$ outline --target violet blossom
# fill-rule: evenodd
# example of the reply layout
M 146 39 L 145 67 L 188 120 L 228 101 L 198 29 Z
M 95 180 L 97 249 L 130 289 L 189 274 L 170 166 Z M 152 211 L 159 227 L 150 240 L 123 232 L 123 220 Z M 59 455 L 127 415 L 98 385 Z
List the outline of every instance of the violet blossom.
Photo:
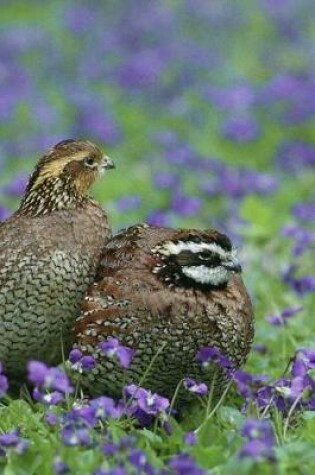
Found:
M 136 350 L 130 348 L 125 346 L 121 345 L 118 339 L 112 337 L 108 337 L 107 341 L 100 342 L 99 347 L 102 353 L 108 358 L 117 358 L 121 366 L 126 369 L 130 366 L 131 362 Z
M 264 419 L 259 420 L 255 419 L 248 419 L 242 427 L 241 433 L 245 439 L 247 439 L 239 453 L 239 457 L 242 458 L 248 457 L 256 461 L 262 461 L 264 460 L 275 461 L 275 455 L 274 451 L 275 439 L 272 427 L 269 421 Z

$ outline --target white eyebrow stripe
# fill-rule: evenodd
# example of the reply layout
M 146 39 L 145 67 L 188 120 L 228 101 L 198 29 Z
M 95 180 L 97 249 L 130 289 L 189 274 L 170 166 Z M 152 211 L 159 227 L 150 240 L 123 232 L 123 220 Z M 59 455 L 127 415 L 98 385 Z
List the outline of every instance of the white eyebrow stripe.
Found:
M 192 241 L 178 241 L 176 244 L 172 241 L 168 241 L 162 245 L 164 246 L 158 246 L 154 249 L 164 255 L 170 255 L 174 254 L 176 255 L 183 251 L 190 251 L 196 253 L 205 251 L 209 251 L 215 253 L 219 255 L 224 259 L 230 257 L 234 250 L 232 251 L 225 251 L 222 247 L 215 243 L 206 243 L 204 242 L 200 243 L 196 243 Z

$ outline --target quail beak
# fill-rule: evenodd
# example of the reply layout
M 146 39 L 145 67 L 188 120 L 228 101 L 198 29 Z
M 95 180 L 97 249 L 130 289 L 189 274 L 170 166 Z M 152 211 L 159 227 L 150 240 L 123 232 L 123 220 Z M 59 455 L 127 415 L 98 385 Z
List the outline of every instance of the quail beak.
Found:
M 102 172 L 105 170 L 113 169 L 117 168 L 116 167 L 112 159 L 105 155 L 104 155 L 101 163 L 99 166 L 99 171 Z
M 228 261 L 222 264 L 223 267 L 229 271 L 233 272 L 234 273 L 241 273 L 242 269 L 242 268 L 238 260 L 234 259 L 229 261 Z

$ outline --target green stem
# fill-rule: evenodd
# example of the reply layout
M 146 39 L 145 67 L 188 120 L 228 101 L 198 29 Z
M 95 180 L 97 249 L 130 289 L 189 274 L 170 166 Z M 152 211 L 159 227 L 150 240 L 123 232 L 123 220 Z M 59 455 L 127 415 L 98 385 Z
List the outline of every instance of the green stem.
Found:
M 283 440 L 286 441 L 288 427 L 290 422 L 291 417 L 297 405 L 301 400 L 303 396 L 303 391 L 296 399 L 293 403 L 289 410 L 288 415 L 285 421 L 283 431 Z
M 172 398 L 169 410 L 170 415 L 171 414 L 177 397 L 181 386 L 183 382 L 182 378 L 177 385 L 174 393 Z
M 215 369 L 213 376 L 209 393 L 207 401 L 206 414 L 206 419 L 210 411 L 213 398 L 214 391 L 216 379 L 217 379 L 218 369 Z
M 167 344 L 167 342 L 164 342 L 153 357 L 151 361 L 143 375 L 140 379 L 140 380 L 137 386 L 139 387 L 137 388 L 141 387 L 146 378 L 148 374 L 151 370 L 158 357 L 165 348 L 165 347 Z M 135 399 L 138 389 L 135 392 L 135 393 L 128 401 L 126 405 L 126 407 L 129 407 Z
M 230 380 L 222 394 L 220 398 L 212 410 L 207 416 L 206 418 L 203 422 L 194 432 L 197 434 L 199 433 L 209 420 L 210 420 L 221 405 L 223 402 L 233 382 L 233 380 Z

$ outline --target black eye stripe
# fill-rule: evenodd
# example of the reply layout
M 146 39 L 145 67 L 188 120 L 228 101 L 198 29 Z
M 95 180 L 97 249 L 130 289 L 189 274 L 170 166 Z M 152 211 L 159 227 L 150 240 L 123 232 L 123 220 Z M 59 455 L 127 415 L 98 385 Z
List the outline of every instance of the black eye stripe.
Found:
M 209 251 L 193 252 L 189 250 L 184 250 L 177 254 L 174 254 L 171 258 L 171 260 L 176 262 L 179 266 L 195 266 L 204 265 L 212 267 L 221 264 L 221 259 L 219 255 L 213 252 Z
M 197 265 L 199 264 L 199 260 L 195 253 L 192 252 L 188 250 L 183 250 L 185 251 L 182 251 L 178 254 L 174 255 L 173 260 L 178 264 L 182 266 L 193 265 Z

